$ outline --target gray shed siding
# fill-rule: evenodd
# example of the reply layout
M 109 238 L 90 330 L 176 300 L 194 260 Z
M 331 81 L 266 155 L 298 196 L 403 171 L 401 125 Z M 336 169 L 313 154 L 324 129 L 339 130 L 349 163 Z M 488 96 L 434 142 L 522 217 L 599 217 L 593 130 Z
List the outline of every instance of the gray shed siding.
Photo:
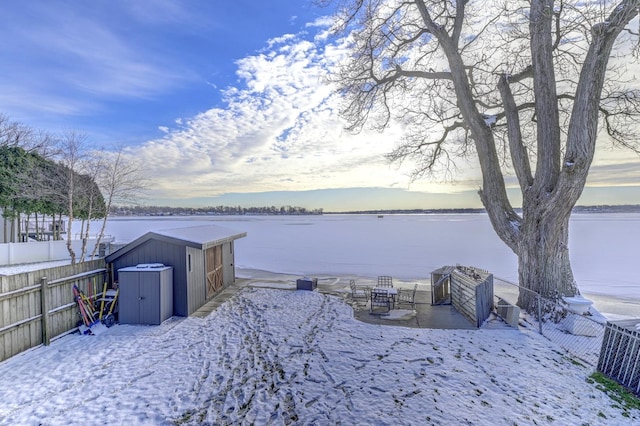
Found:
M 183 316 L 189 316 L 198 309 L 206 302 L 207 292 L 207 269 L 205 252 L 208 248 L 220 246 L 220 250 L 216 256 L 222 255 L 222 259 L 217 258 L 222 267 L 222 287 L 227 287 L 235 282 L 234 257 L 234 240 L 246 236 L 246 233 L 239 233 L 213 225 L 168 229 L 147 233 L 137 239 L 106 256 L 106 260 L 110 265 L 113 280 L 117 280 L 117 270 L 124 267 L 135 266 L 142 263 L 161 263 L 174 268 L 174 315 Z
M 191 312 L 189 311 L 188 290 L 189 283 L 187 281 L 185 246 L 178 245 L 156 240 L 150 240 L 145 242 L 135 249 L 124 254 L 113 261 L 114 279 L 118 281 L 117 270 L 121 268 L 133 266 L 142 263 L 161 263 L 174 268 L 173 294 L 174 308 L 174 315 L 181 316 L 188 316 Z
M 202 250 L 192 247 L 186 246 L 186 254 L 187 270 L 186 274 L 189 285 L 187 289 L 188 291 L 188 313 L 189 315 L 198 309 L 205 303 L 206 295 L 206 278 L 204 273 L 205 269 L 204 254 Z

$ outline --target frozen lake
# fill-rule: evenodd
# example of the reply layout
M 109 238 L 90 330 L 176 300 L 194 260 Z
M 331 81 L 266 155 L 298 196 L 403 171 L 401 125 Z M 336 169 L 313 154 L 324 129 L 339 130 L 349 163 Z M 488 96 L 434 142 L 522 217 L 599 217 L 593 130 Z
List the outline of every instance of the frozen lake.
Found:
M 224 216 L 113 218 L 109 220 L 107 232 L 121 242 L 130 241 L 151 230 L 208 224 L 214 224 L 241 232 L 247 232 L 247 237 L 236 241 L 236 266 L 240 269 L 254 269 L 299 275 L 350 275 L 368 277 L 391 275 L 400 279 L 428 279 L 432 270 L 444 265 L 461 264 L 483 268 L 508 281 L 517 282 L 517 257 L 496 237 L 486 214 L 427 214 L 423 215 L 386 215 L 382 218 L 372 215 L 274 216 Z M 625 298 L 640 299 L 640 274 L 637 267 L 640 236 L 640 214 L 573 214 L 571 222 L 569 244 L 574 275 L 582 292 L 588 294 L 599 294 Z

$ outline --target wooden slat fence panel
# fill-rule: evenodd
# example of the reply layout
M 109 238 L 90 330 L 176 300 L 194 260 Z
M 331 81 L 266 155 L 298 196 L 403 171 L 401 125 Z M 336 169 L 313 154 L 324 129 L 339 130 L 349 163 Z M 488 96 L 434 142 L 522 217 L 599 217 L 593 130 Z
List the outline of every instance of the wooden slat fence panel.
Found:
M 493 306 L 493 286 L 492 275 L 489 275 L 483 282 L 476 287 L 476 326 L 480 327 L 489 316 L 491 313 Z
M 480 327 L 485 320 L 489 317 L 493 306 L 493 275 L 477 268 L 469 269 L 476 272 L 471 275 L 467 274 L 466 268 L 462 267 L 464 269 L 453 271 L 451 275 L 451 297 L 452 305 L 476 327 Z
M 46 338 L 53 338 L 76 328 L 78 320 L 77 309 L 72 290 L 74 283 L 87 294 L 90 284 L 93 288 L 93 281 L 99 294 L 107 277 L 104 259 L 98 259 L 93 261 L 45 269 L 7 276 L 0 276 L 0 345 L 0 362 L 25 350 L 47 342 Z M 42 306 L 43 286 L 45 291 L 45 298 L 47 305 L 47 318 L 43 317 Z M 43 323 L 47 323 L 47 330 L 44 334 Z M 46 277 L 44 287 L 42 280 Z
M 458 312 L 459 312 L 469 320 L 472 324 L 476 324 L 475 295 L 475 289 L 476 283 L 469 277 L 457 271 L 454 271 L 451 276 L 451 296 L 452 304 Z

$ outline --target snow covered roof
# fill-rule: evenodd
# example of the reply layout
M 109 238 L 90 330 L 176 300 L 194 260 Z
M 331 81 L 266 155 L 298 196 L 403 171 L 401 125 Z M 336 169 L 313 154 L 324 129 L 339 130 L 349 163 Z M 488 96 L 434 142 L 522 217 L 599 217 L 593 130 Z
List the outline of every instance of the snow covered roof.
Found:
M 239 232 L 215 225 L 201 225 L 199 226 L 173 228 L 153 231 L 149 233 L 181 241 L 193 243 L 197 245 L 207 246 L 218 245 L 225 242 L 245 237 L 248 233 L 244 232 Z
M 199 226 L 174 228 L 159 230 L 148 232 L 125 246 L 106 256 L 106 261 L 110 262 L 150 240 L 159 240 L 175 244 L 189 246 L 203 250 L 210 247 L 215 246 L 241 238 L 246 237 L 247 232 L 239 232 L 226 228 L 215 225 L 201 225 Z
M 446 265 L 432 271 L 432 274 L 436 274 L 445 275 L 450 274 L 457 268 L 454 266 L 450 266 Z

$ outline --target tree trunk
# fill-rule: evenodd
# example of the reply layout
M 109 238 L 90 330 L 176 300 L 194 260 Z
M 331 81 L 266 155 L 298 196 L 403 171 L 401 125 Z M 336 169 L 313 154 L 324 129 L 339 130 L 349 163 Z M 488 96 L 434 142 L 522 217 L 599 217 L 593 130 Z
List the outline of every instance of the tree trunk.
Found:
M 18 236 L 19 242 L 28 242 L 29 240 L 29 226 L 30 214 L 27 214 L 24 224 L 24 236 L 23 238 L 22 227 L 23 226 L 21 213 L 19 213 L 18 216 L 17 227 L 18 225 Z
M 67 230 L 67 250 L 69 253 L 70 258 L 71 256 L 71 264 L 74 265 L 76 264 L 76 253 L 73 249 L 72 242 L 73 235 L 71 235 L 71 227 L 73 224 L 73 217 L 70 213 L 69 218 L 69 227 Z
M 81 232 L 82 244 L 80 257 L 79 255 L 80 262 L 84 262 L 86 257 L 88 239 L 90 238 L 89 232 L 90 230 L 90 220 L 82 220 Z
M 76 254 L 72 246 L 72 226 L 74 218 L 72 211 L 72 203 L 69 203 L 70 209 L 69 209 L 71 213 L 69 213 L 68 218 L 67 231 L 66 246 L 69 253 L 72 265 L 76 263 Z
M 537 297 L 533 290 L 544 298 L 555 301 L 564 296 L 572 296 L 579 293 L 573 275 L 570 262 L 568 247 L 568 236 L 570 212 L 561 213 L 554 209 L 543 212 L 541 205 L 537 205 L 526 212 L 522 225 L 520 239 L 517 250 L 519 266 L 519 280 L 521 287 L 517 305 L 531 313 L 537 313 Z
M 55 212 L 53 216 L 54 220 L 55 240 L 62 240 L 63 226 L 63 221 L 62 223 L 63 218 L 62 213 L 59 213 L 58 216 L 57 222 L 55 222 Z
M 11 242 L 16 242 L 16 220 L 20 221 L 16 217 L 14 212 L 14 215 L 11 220 Z
M 107 200 L 105 208 L 105 213 L 104 217 L 102 221 L 101 228 L 97 237 L 97 240 L 94 246 L 94 248 L 91 254 L 91 259 L 93 260 L 98 252 L 102 239 L 103 239 L 106 228 L 109 213 L 111 208 L 112 198 L 112 194 L 109 194 L 108 200 Z

